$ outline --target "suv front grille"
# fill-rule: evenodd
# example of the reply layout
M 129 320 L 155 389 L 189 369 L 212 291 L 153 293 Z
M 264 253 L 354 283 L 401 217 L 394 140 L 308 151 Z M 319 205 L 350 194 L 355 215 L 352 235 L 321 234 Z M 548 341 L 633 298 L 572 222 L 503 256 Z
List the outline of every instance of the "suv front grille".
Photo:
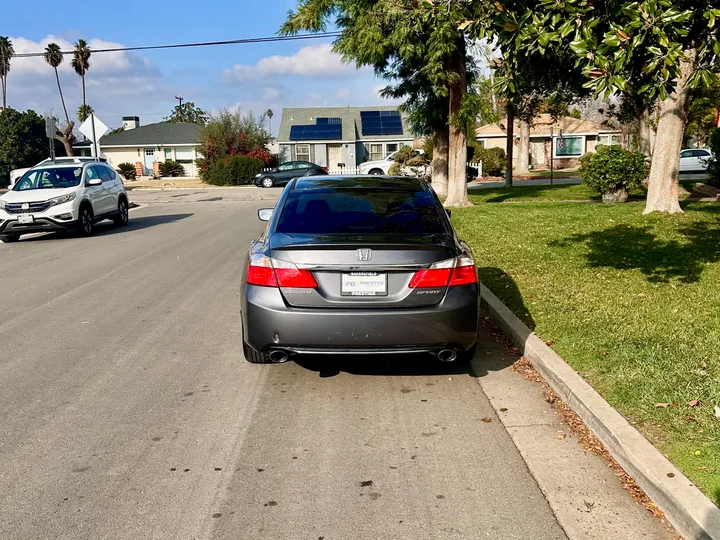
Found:
M 41 213 L 48 209 L 51 205 L 51 203 L 47 201 L 40 202 L 35 202 L 27 203 L 29 206 L 29 208 L 25 210 L 22 208 L 24 203 L 6 203 L 5 207 L 5 211 L 10 214 L 33 213 Z

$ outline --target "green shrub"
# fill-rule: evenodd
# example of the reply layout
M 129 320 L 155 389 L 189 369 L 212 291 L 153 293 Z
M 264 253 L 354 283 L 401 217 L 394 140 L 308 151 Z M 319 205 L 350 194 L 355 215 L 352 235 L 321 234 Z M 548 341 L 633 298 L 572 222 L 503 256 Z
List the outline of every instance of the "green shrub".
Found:
M 586 185 L 601 194 L 624 190 L 639 186 L 648 176 L 649 168 L 642 153 L 627 150 L 617 145 L 611 146 L 598 146 L 596 153 L 588 153 L 580 159 L 581 164 L 579 172 L 581 177 Z
M 484 176 L 502 176 L 504 172 L 506 163 L 506 156 L 505 151 L 501 148 L 491 148 L 485 149 L 478 145 L 475 148 L 475 154 L 473 157 L 473 162 L 482 162 L 482 172 Z
M 135 165 L 127 162 L 118 165 L 118 171 L 125 179 L 130 180 L 134 180 L 136 177 L 136 170 Z
M 167 160 L 164 162 L 160 162 L 159 167 L 160 175 L 164 177 L 174 177 L 183 176 L 185 172 L 183 165 L 175 161 L 171 160 Z
M 720 164 L 717 157 L 720 153 L 720 129 L 714 129 L 711 133 L 709 140 L 709 145 L 712 155 L 709 160 L 707 172 L 708 173 L 707 182 L 708 184 L 716 187 L 720 187 Z
M 243 156 L 237 155 L 235 156 L 218 159 L 208 165 L 206 161 L 206 167 L 202 175 L 205 182 L 215 185 L 244 185 L 252 183 L 255 176 L 265 168 L 265 163 L 260 159 L 248 156 Z

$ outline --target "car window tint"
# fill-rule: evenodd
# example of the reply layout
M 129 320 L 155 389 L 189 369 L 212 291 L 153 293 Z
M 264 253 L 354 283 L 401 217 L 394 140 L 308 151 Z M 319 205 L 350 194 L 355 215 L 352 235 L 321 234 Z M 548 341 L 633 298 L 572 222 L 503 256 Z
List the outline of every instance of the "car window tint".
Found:
M 706 151 L 704 150 L 697 150 L 693 151 L 694 156 L 699 157 L 706 157 L 710 154 Z
M 279 219 L 276 230 L 283 233 L 318 234 L 428 234 L 445 232 L 445 225 L 439 209 L 431 192 L 402 190 L 391 191 L 372 189 L 322 189 L 293 192 L 289 195 Z
M 111 180 L 115 180 L 117 178 L 117 174 L 111 167 L 105 166 L 104 168 L 106 169 L 109 176 Z
M 86 168 L 85 176 L 86 180 L 98 179 L 101 177 L 100 176 L 94 168 L 94 167 L 90 166 Z
M 103 182 L 109 182 L 112 180 L 110 177 L 109 173 L 105 167 L 101 166 L 94 166 L 91 168 L 95 171 L 96 177 L 100 178 Z
M 681 152 L 680 156 L 681 158 L 685 158 L 692 157 L 693 153 L 693 151 L 691 150 L 687 150 L 682 152 Z
M 294 162 L 287 162 L 278 166 L 278 170 L 281 171 L 285 171 L 292 170 L 294 167 Z

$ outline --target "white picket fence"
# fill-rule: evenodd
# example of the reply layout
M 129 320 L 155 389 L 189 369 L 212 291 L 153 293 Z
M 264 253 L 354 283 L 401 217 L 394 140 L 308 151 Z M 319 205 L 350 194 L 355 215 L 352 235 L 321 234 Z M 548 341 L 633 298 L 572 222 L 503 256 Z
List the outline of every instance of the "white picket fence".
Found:
M 359 167 L 330 167 L 327 172 L 330 175 L 338 176 L 343 175 L 358 175 L 363 173 Z M 432 166 L 428 166 L 424 167 L 406 167 L 400 172 L 405 176 L 415 176 L 431 174 L 432 170 Z M 478 178 L 482 176 L 482 162 L 468 162 L 466 166 L 476 169 Z M 274 169 L 266 168 L 261 172 L 268 172 Z

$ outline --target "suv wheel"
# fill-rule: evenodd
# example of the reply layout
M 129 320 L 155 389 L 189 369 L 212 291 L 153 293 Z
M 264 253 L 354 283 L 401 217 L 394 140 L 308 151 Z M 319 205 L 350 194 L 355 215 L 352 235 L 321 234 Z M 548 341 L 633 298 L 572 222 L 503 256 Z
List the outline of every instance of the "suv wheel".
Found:
M 20 237 L 20 235 L 16 233 L 9 233 L 11 234 L 0 235 L 0 240 L 4 243 L 13 243 L 18 241 Z
M 120 198 L 118 205 L 118 211 L 117 215 L 113 220 L 116 226 L 124 226 L 128 224 L 129 216 L 128 202 L 124 198 Z
M 84 236 L 91 236 L 94 232 L 94 214 L 90 205 L 86 204 L 80 208 L 80 214 L 78 220 L 78 226 L 80 233 Z
M 373 169 L 369 171 L 370 176 L 371 175 L 384 175 L 385 173 L 380 169 Z

